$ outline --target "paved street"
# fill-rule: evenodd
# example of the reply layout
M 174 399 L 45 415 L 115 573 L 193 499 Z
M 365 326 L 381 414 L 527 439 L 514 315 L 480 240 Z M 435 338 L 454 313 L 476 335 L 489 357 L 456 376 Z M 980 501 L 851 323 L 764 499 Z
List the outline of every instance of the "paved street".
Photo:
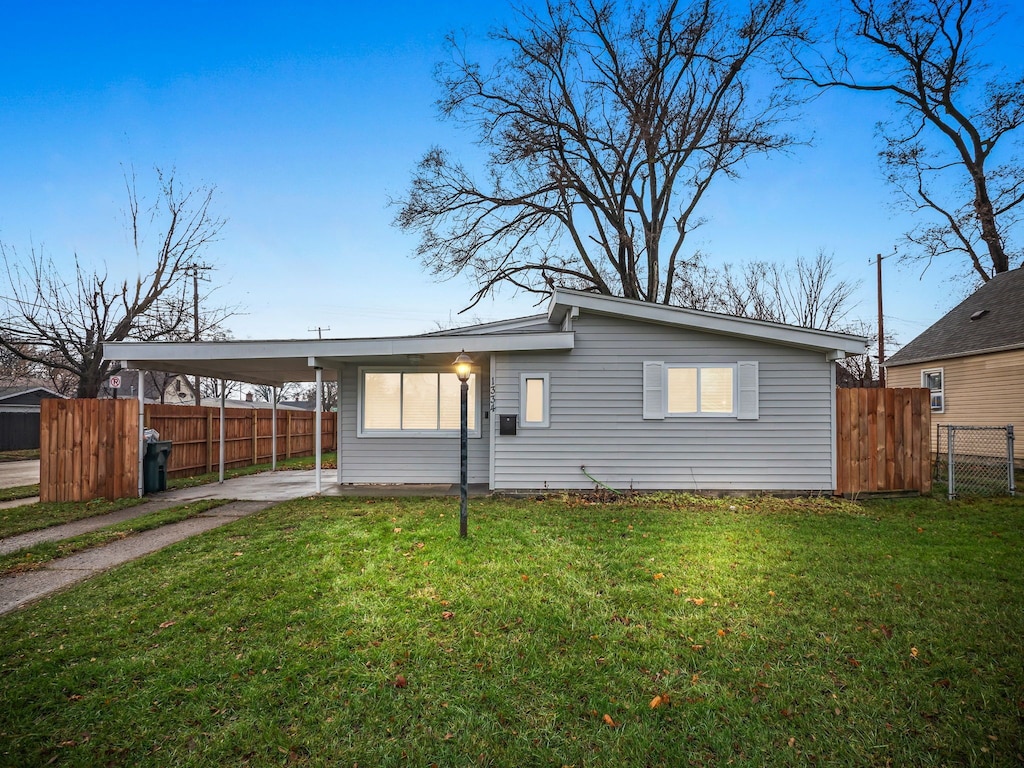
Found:
M 10 462 L 0 462 L 0 488 L 6 488 L 30 485 L 39 483 L 40 471 L 40 461 L 38 459 Z

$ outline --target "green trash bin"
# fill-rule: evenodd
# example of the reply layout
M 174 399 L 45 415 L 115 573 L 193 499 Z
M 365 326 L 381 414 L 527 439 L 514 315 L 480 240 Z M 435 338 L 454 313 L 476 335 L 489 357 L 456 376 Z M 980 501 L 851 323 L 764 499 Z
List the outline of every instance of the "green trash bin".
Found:
M 167 461 L 172 448 L 172 441 L 154 441 L 146 443 L 146 447 L 143 470 L 144 474 L 144 494 L 167 490 Z

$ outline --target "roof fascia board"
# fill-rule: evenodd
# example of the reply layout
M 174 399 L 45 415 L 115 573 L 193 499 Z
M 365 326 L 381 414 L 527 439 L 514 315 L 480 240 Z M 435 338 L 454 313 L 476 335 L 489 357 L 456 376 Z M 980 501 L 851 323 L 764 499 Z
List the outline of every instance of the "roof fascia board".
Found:
M 382 338 L 376 339 L 229 342 L 111 342 L 104 346 L 104 359 L 114 360 L 129 356 L 133 361 L 164 360 L 197 361 L 213 359 L 236 360 L 295 358 L 351 358 L 392 355 L 473 352 L 538 351 L 571 350 L 574 346 L 574 334 L 561 332 L 542 333 Z
M 587 311 L 700 331 L 772 342 L 830 353 L 840 351 L 844 354 L 863 354 L 866 349 L 867 339 L 861 336 L 809 329 L 701 311 L 566 290 L 557 288 L 553 293 L 548 311 L 549 319 L 554 323 L 561 323 L 566 315 L 575 307 Z

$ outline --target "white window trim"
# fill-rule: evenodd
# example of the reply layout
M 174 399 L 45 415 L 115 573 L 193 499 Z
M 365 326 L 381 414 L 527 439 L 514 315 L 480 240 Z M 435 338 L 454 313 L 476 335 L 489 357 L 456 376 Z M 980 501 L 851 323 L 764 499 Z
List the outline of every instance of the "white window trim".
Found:
M 738 374 L 738 365 L 733 363 L 665 363 L 663 376 L 664 408 L 665 417 L 674 419 L 679 418 L 737 418 L 737 413 L 738 390 L 737 386 Z M 699 410 L 701 402 L 701 369 L 732 369 L 732 410 L 728 412 L 675 412 L 670 411 L 668 407 L 669 398 L 668 371 L 672 369 L 694 369 L 698 370 L 697 377 L 696 404 Z
M 921 369 L 921 387 L 929 389 L 930 393 L 929 398 L 930 406 L 932 397 L 936 395 L 936 390 L 932 390 L 926 383 L 927 375 L 938 373 L 941 379 L 942 386 L 937 392 L 941 399 L 941 407 L 937 409 L 931 406 L 931 413 L 945 413 L 945 384 L 944 367 Z
M 390 429 L 364 429 L 364 390 L 366 373 L 450 373 L 454 375 L 454 371 L 447 367 L 383 366 L 358 367 L 357 376 L 357 438 L 441 438 L 458 437 L 461 429 L 416 430 Z M 472 368 L 471 373 L 476 378 L 475 399 L 467 404 L 470 413 L 475 413 L 475 428 L 468 430 L 467 435 L 471 438 L 481 437 L 480 388 L 482 379 L 479 368 Z
M 546 428 L 550 426 L 550 378 L 548 373 L 520 373 L 520 405 L 518 426 L 525 429 Z M 531 379 L 539 379 L 543 381 L 543 417 L 541 422 L 527 422 L 525 416 L 527 411 L 526 406 L 527 389 L 526 382 Z

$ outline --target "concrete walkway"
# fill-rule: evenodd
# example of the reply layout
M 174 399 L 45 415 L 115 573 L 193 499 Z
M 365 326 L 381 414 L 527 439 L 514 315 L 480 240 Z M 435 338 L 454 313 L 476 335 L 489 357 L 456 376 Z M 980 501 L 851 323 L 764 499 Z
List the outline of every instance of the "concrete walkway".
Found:
M 189 519 L 130 536 L 121 540 L 47 563 L 37 570 L 0 577 L 0 616 L 110 569 L 196 535 L 291 499 L 316 496 L 314 470 L 269 472 L 230 479 L 221 484 L 216 483 L 152 494 L 141 504 L 104 515 L 0 539 L 0 556 L 45 542 L 62 540 L 154 512 L 204 499 L 226 499 L 234 501 Z M 458 494 L 458 487 L 450 484 L 410 485 L 340 486 L 333 482 L 333 473 L 324 472 L 321 496 L 446 496 Z M 486 486 L 474 485 L 469 489 L 472 496 L 487 495 Z
M 40 480 L 40 459 L 5 462 L 0 462 L 0 488 L 10 488 L 38 484 Z

